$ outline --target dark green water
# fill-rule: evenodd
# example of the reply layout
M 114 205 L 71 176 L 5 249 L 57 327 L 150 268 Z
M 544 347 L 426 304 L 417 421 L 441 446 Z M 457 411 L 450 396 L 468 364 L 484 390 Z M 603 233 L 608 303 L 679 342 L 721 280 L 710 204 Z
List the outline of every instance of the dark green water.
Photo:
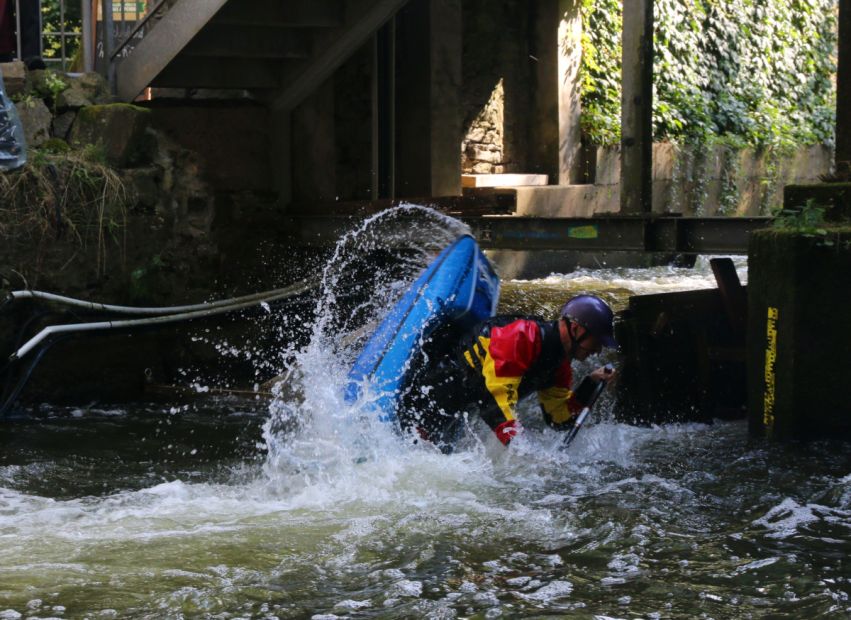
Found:
M 328 340 L 317 338 L 297 356 L 302 396 L 282 396 L 275 401 L 229 400 L 74 410 L 43 406 L 32 421 L 0 425 L 0 619 L 9 618 L 695 618 L 851 618 L 851 466 L 848 443 L 828 442 L 788 447 L 748 442 L 744 422 L 640 428 L 605 421 L 612 415 L 606 402 L 567 453 L 559 450 L 560 436 L 542 427 L 531 405 L 520 410 L 527 431 L 506 451 L 474 422 L 462 450 L 448 457 L 424 446 L 406 445 L 386 426 L 341 401 L 346 365 L 335 363 Z M 621 305 L 627 294 L 710 286 L 708 269 L 589 272 L 531 282 L 505 283 L 503 310 L 552 312 L 569 293 L 596 290 Z

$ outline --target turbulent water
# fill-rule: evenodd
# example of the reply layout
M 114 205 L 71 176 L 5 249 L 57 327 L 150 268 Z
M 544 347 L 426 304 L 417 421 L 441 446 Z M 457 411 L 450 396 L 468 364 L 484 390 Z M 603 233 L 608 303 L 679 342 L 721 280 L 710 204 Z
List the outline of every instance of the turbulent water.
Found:
M 336 339 L 334 327 L 361 313 L 353 332 L 376 316 L 427 256 L 408 253 L 393 278 L 376 273 L 368 285 L 382 293 L 343 300 L 339 269 L 326 270 L 317 322 L 309 345 L 291 355 L 290 380 L 275 400 L 208 400 L 192 404 L 74 409 L 43 407 L 32 421 L 0 426 L 0 618 L 387 618 L 522 617 L 645 618 L 850 617 L 851 477 L 847 444 L 824 442 L 799 447 L 748 442 L 744 422 L 640 428 L 607 422 L 606 405 L 567 452 L 559 451 L 559 435 L 541 426 L 530 404 L 521 411 L 528 431 L 506 451 L 474 422 L 461 451 L 448 455 L 400 440 L 388 426 L 375 422 L 362 405 L 345 405 L 340 395 L 347 364 L 359 338 Z M 593 271 L 505 285 L 503 309 L 552 311 L 567 293 L 594 289 L 622 304 L 625 291 L 650 292 L 712 285 L 709 270 L 701 266 L 694 270 L 653 269 Z M 344 241 L 335 264 L 364 249 L 364 240 L 379 220 Z M 432 216 L 418 231 L 439 246 L 448 224 Z

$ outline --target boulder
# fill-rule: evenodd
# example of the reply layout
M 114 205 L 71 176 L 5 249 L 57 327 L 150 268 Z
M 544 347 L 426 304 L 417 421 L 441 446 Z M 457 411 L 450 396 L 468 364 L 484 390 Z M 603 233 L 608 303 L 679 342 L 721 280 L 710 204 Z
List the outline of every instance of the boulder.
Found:
M 160 199 L 160 191 L 163 175 L 163 170 L 156 165 L 125 170 L 121 172 L 121 178 L 130 195 L 128 202 L 132 208 L 143 211 L 153 211 Z
M 52 103 L 60 92 L 67 88 L 67 79 L 62 75 L 51 70 L 43 69 L 41 70 L 32 70 L 28 72 L 28 88 L 31 93 Z
M 129 104 L 118 103 L 114 104 L 98 105 L 81 108 L 71 130 L 69 142 L 74 146 L 80 148 L 90 145 L 94 145 L 102 149 L 107 163 L 119 167 L 134 167 L 150 163 L 156 148 L 156 138 L 151 129 L 151 115 L 150 110 Z
M 108 85 L 103 77 L 96 73 L 87 73 L 75 76 L 66 76 L 65 80 L 68 85 L 67 89 L 61 92 L 57 98 L 56 105 L 59 110 L 76 109 L 87 106 L 107 104 L 113 101 Z
M 68 111 L 58 115 L 53 119 L 52 130 L 52 136 L 66 140 L 67 140 L 70 132 L 70 130 L 76 117 L 76 111 Z
M 29 147 L 36 147 L 40 146 L 50 138 L 50 134 L 52 115 L 50 111 L 41 99 L 27 98 L 16 105 L 17 110 L 23 126 L 25 135 L 26 142 Z
M 2 75 L 7 95 L 11 98 L 25 93 L 27 89 L 27 75 L 26 68 L 23 62 L 19 61 L 0 63 L 0 72 Z

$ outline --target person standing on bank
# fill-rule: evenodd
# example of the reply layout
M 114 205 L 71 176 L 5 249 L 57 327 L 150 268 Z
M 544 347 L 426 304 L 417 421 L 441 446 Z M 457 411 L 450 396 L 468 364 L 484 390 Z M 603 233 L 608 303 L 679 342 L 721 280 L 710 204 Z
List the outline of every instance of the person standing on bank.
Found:
M 503 445 L 508 445 L 521 430 L 516 414 L 517 402 L 536 390 L 544 420 L 554 429 L 566 431 L 572 428 L 577 414 L 587 404 L 599 382 L 610 382 L 616 374 L 610 368 L 602 367 L 595 370 L 573 390 L 572 360 L 583 361 L 604 348 L 617 348 L 613 333 L 613 312 L 606 302 L 594 295 L 578 295 L 563 305 L 558 321 L 546 321 L 539 317 L 497 316 L 480 323 L 470 333 L 462 334 L 454 351 L 440 350 L 441 333 L 431 338 L 424 348 L 425 363 L 417 370 L 410 389 L 404 398 L 400 419 L 402 427 L 448 452 L 459 436 L 465 412 L 477 411 Z

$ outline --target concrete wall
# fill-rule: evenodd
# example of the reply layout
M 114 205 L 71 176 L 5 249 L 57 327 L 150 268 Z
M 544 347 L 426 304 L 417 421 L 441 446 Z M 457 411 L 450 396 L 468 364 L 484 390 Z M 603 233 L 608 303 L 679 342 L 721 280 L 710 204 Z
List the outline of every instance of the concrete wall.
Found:
M 675 146 L 669 143 L 656 143 L 653 150 L 653 211 L 657 213 L 679 213 L 702 216 L 721 215 L 758 215 L 768 213 L 770 209 L 782 206 L 782 187 L 788 184 L 818 182 L 820 176 L 831 170 L 832 154 L 829 148 L 818 146 L 804 147 L 789 155 L 778 157 L 748 149 L 735 151 L 720 146 L 702 150 Z M 573 185 L 536 188 L 517 188 L 518 214 L 546 216 L 589 216 L 595 213 L 617 212 L 619 208 L 620 157 L 617 148 L 597 148 L 596 183 L 592 185 Z

